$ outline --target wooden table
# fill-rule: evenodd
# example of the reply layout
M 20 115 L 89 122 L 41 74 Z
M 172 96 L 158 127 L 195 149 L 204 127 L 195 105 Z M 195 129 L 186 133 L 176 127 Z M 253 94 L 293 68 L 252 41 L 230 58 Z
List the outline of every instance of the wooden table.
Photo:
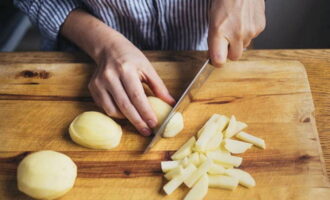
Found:
M 242 60 L 265 60 L 269 59 L 284 60 L 297 60 L 304 64 L 307 71 L 316 109 L 315 114 L 318 130 L 326 164 L 328 177 L 330 173 L 330 123 L 329 125 L 330 117 L 329 113 L 330 111 L 330 50 L 252 50 L 244 53 Z M 86 56 L 81 54 L 57 53 L 53 52 L 49 53 L 41 52 L 27 52 L 25 53 L 0 53 L 0 63 L 3 64 L 36 63 L 70 63 L 93 62 Z M 144 52 L 151 60 L 154 59 L 166 58 L 166 55 L 170 56 L 171 60 L 175 60 L 179 61 L 184 60 L 188 60 L 192 58 L 197 59 L 202 59 L 206 56 L 205 52 L 197 52 L 193 51 L 181 52 L 176 52 L 174 55 L 173 52 L 161 52 L 162 57 L 159 57 L 160 52 L 151 52 Z M 0 94 L 5 96 L 7 94 Z

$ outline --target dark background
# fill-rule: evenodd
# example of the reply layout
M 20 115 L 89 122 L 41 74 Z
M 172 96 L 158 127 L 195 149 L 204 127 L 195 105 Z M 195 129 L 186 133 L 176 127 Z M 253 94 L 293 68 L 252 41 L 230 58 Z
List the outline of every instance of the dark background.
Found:
M 258 49 L 277 49 L 320 48 L 330 48 L 330 0 L 267 0 L 266 6 L 267 24 L 266 30 L 254 41 L 253 48 Z M 28 18 L 12 5 L 12 0 L 0 0 L 0 51 L 36 51 L 40 49 L 40 36 L 37 29 L 29 22 Z

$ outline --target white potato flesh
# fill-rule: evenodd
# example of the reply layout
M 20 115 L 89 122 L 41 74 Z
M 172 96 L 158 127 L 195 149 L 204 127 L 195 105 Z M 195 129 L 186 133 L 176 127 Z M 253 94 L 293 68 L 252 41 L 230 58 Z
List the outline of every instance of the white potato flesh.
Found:
M 232 116 L 229 122 L 229 124 L 227 128 L 224 132 L 225 139 L 226 138 L 230 138 L 234 136 L 236 134 L 242 130 L 247 127 L 247 124 L 246 124 L 242 122 L 237 121 L 235 117 L 236 116 Z
M 224 174 L 226 169 L 221 165 L 216 163 L 213 163 L 213 161 L 208 171 L 208 174 L 213 175 L 217 175 Z
M 163 135 L 163 137 L 169 138 L 171 137 L 175 137 L 178 133 L 182 131 L 184 127 L 184 122 L 182 114 L 180 112 L 176 112 L 172 117 L 166 126 Z
M 218 119 L 219 119 L 221 115 L 217 114 L 213 114 L 203 126 L 198 132 L 197 135 L 198 139 L 199 138 L 204 129 L 208 126 L 210 126 L 210 124 L 215 123 L 216 123 Z
M 205 151 L 209 142 L 215 134 L 219 134 L 227 124 L 228 122 L 228 121 L 227 117 L 223 116 L 220 116 L 215 122 L 211 123 L 209 123 L 209 125 L 204 127 L 197 141 L 196 142 L 196 148 L 200 150 L 201 151 Z
M 199 155 L 200 163 L 198 164 L 200 164 L 204 163 L 207 159 L 207 158 L 203 153 L 199 153 Z
M 185 158 L 181 160 L 180 164 L 184 167 L 187 167 L 190 163 L 188 157 L 189 156 L 185 157 Z
M 254 179 L 248 172 L 238 169 L 228 169 L 225 171 L 225 175 L 226 174 L 229 176 L 237 178 L 239 180 L 239 184 L 240 184 L 248 188 L 254 187 L 256 184 L 255 180 Z
M 184 180 L 185 185 L 190 188 L 195 184 L 202 175 L 207 173 L 208 170 L 212 163 L 211 160 L 207 159 L 209 160 L 207 160 L 198 167 L 197 170 L 194 171 L 188 178 Z
M 74 185 L 77 174 L 77 168 L 75 164 L 69 157 L 64 154 L 53 151 L 45 150 L 46 151 L 41 151 L 30 154 L 23 159 L 20 163 L 17 170 L 17 179 L 18 189 L 24 193 L 34 198 L 39 199 L 54 199 L 58 198 L 62 196 L 70 190 Z
M 222 154 L 218 154 L 215 156 L 207 156 L 209 157 L 215 162 L 221 164 L 228 165 L 232 166 L 230 165 L 237 167 L 241 165 L 243 159 L 240 157 L 230 155 Z
M 170 180 L 176 177 L 177 177 L 183 173 L 183 169 L 182 166 L 178 166 L 178 167 L 166 173 L 164 176 L 167 180 Z
M 214 135 L 209 141 L 206 147 L 207 151 L 210 151 L 215 150 L 219 148 L 223 138 L 223 134 L 222 133 L 218 133 Z
M 243 132 L 238 133 L 236 136 L 237 138 L 246 142 L 251 143 L 256 146 L 260 148 L 265 149 L 266 147 L 265 141 L 262 139 L 247 133 L 242 131 Z
M 178 167 L 179 167 L 180 164 L 179 161 L 162 161 L 161 163 L 161 167 L 162 171 L 166 173 L 167 172 L 172 170 Z
M 196 166 L 198 166 L 200 163 L 200 158 L 198 153 L 196 152 L 193 153 L 188 156 L 188 161 Z
M 185 200 L 201 200 L 207 195 L 208 189 L 208 177 L 205 173 L 187 194 L 184 199 Z
M 252 144 L 250 143 L 243 142 L 235 140 L 229 139 L 225 139 L 225 145 L 224 145 L 226 149 L 230 152 L 234 154 L 238 154 L 243 153 L 252 147 Z
M 180 160 L 192 153 L 192 148 L 195 144 L 196 140 L 195 137 L 191 137 L 184 145 L 180 147 L 178 151 L 176 152 L 171 156 L 172 160 Z
M 167 195 L 169 195 L 179 187 L 187 177 L 191 175 L 196 169 L 196 167 L 192 164 L 191 164 L 186 168 L 185 168 L 180 176 L 176 177 L 171 180 L 166 184 L 164 185 L 163 189 Z
M 102 113 L 93 111 L 88 111 L 90 112 L 85 112 L 76 117 L 70 125 L 69 130 L 70 136 L 72 140 L 78 144 L 82 145 L 82 146 L 94 149 L 111 149 L 116 147 L 119 145 L 122 135 L 122 130 L 120 126 L 116 122 L 106 115 Z
M 233 190 L 237 187 L 239 182 L 237 178 L 223 175 L 208 175 L 209 185 L 209 187 L 216 188 L 220 188 L 224 189 Z

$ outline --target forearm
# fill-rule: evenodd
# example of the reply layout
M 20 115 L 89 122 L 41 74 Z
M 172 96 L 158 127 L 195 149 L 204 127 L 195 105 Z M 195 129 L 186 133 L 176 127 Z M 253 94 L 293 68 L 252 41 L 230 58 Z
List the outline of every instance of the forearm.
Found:
M 101 21 L 90 14 L 80 9 L 75 9 L 77 10 L 72 11 L 67 18 L 62 26 L 60 31 L 62 35 L 74 43 L 78 46 L 88 54 L 97 62 L 99 59 L 100 55 L 105 48 L 111 48 L 115 40 L 119 37 L 119 33 L 110 27 L 105 24 Z

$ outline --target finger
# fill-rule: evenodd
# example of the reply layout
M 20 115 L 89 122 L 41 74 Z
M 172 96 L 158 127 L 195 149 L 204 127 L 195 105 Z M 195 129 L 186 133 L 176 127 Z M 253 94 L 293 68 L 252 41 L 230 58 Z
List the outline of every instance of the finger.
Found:
M 151 65 L 145 70 L 144 71 L 145 79 L 146 79 L 145 81 L 148 85 L 155 95 L 157 97 L 161 99 L 171 105 L 173 105 L 175 104 L 175 100 L 170 94 L 167 88 L 164 83 L 155 70 Z
M 252 40 L 251 39 L 248 39 L 244 40 L 244 42 L 243 47 L 246 48 L 250 46 L 248 45 L 250 45 Z
M 127 73 L 122 76 L 122 81 L 126 91 L 130 99 L 130 100 L 137 110 L 142 118 L 148 125 L 151 129 L 157 126 L 157 118 L 153 110 L 152 109 L 150 104 L 144 91 L 141 81 L 138 76 L 137 73 Z
M 109 93 L 104 89 L 99 88 L 95 87 L 93 91 L 93 98 L 95 98 L 95 100 L 98 106 L 102 108 L 105 112 L 108 115 L 115 118 L 124 118 L 123 114 L 120 111 L 113 101 L 113 100 Z
M 226 62 L 228 51 L 228 41 L 225 37 L 221 36 L 210 36 L 209 39 L 209 54 L 211 61 L 212 64 L 217 67 L 221 67 Z
M 120 110 L 126 117 L 137 129 L 140 133 L 146 136 L 148 136 L 152 134 L 151 130 L 143 120 L 135 108 L 132 104 L 124 89 L 123 85 L 119 79 L 113 79 L 109 82 L 108 86 L 108 90 L 111 94 Z
M 243 41 L 239 40 L 232 39 L 234 40 L 230 41 L 228 56 L 229 59 L 233 60 L 237 60 L 242 56 L 243 48 Z

